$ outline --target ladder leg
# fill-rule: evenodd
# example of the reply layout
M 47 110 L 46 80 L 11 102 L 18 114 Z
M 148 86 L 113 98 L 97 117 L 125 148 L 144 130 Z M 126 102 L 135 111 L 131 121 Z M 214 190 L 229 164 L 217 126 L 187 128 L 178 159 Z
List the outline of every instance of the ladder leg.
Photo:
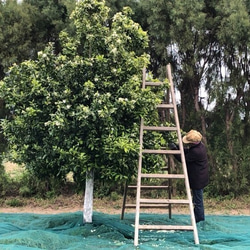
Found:
M 127 193 L 128 185 L 126 180 L 126 182 L 124 186 L 124 188 L 123 201 L 121 215 L 120 219 L 123 220 L 124 219 L 124 215 L 126 203 Z
M 190 187 L 188 177 L 186 162 L 185 158 L 183 145 L 182 142 L 182 138 L 180 129 L 177 130 L 178 141 L 182 143 L 179 143 L 179 147 L 182 153 L 181 154 L 181 160 L 182 164 L 183 172 L 185 176 L 185 185 L 188 198 L 189 202 L 189 208 L 191 217 L 191 221 L 193 228 L 194 238 L 195 244 L 199 244 L 198 234 L 197 227 L 194 214 L 193 205 Z M 179 121 L 178 113 L 176 107 L 176 101 L 174 97 L 175 96 L 174 91 L 171 73 L 171 67 L 169 63 L 167 66 L 168 78 L 170 82 L 170 89 L 172 97 L 173 97 L 172 100 L 173 103 L 175 108 L 174 107 L 175 124 L 176 122 L 178 128 L 180 128 Z
M 134 245 L 136 246 L 138 245 L 139 233 L 139 224 L 140 218 L 139 220 L 140 212 L 140 197 L 141 187 L 140 189 L 141 183 L 141 178 L 139 172 L 138 174 L 137 188 L 136 199 L 136 207 L 135 224 L 134 241 Z M 141 161 L 141 157 L 140 156 L 139 162 Z M 140 163 L 139 164 L 140 166 Z
M 170 179 L 168 179 L 168 198 L 171 199 L 172 193 L 171 194 L 172 189 L 171 191 L 172 185 L 172 180 Z M 171 164 L 170 157 L 168 157 L 168 174 L 171 174 Z M 172 217 L 172 204 L 169 204 L 168 208 L 169 210 L 169 219 L 173 218 Z
M 193 229 L 194 238 L 195 244 L 199 244 L 199 239 L 198 234 L 197 227 L 194 214 L 193 208 L 192 204 L 190 207 L 190 209 L 191 217 Z M 191 208 L 192 210 L 193 212 L 191 212 Z
M 194 212 L 193 203 L 191 202 L 189 203 L 189 207 L 191 218 L 191 222 L 193 227 L 193 231 L 195 244 L 199 244 L 199 240 L 197 228 Z M 192 201 L 191 190 L 189 189 L 187 189 L 187 193 L 189 194 L 187 194 L 190 201 Z
M 136 202 L 136 209 L 135 226 L 134 241 L 134 245 L 136 246 L 138 245 L 139 231 L 139 225 L 140 219 L 139 221 L 140 211 L 140 203 L 141 185 L 141 180 L 142 162 L 142 155 L 143 137 L 143 126 L 144 122 L 143 118 L 141 118 L 140 135 L 140 148 L 138 164 L 138 168 L 137 185 Z M 145 70 L 144 73 L 143 75 L 145 75 Z

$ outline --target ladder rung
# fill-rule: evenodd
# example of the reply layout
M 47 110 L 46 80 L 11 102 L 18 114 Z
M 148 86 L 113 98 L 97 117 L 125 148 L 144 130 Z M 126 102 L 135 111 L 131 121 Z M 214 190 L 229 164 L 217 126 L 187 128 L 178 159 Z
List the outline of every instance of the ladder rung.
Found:
M 181 154 L 181 151 L 179 150 L 161 150 L 149 149 L 145 149 L 141 151 L 143 152 L 142 153 L 157 154 Z
M 158 103 L 157 108 L 167 108 L 165 109 L 172 108 L 170 109 L 174 108 L 174 105 L 172 104 L 159 104 Z
M 193 230 L 194 228 L 193 226 L 183 225 L 139 225 L 138 227 L 139 229 L 150 230 Z
M 147 203 L 156 204 L 189 204 L 189 200 L 179 199 L 140 199 L 140 203 L 145 203 L 149 204 Z
M 184 179 L 185 177 L 185 175 L 183 174 L 141 174 L 141 177 L 146 178 L 162 178 L 177 179 Z
M 159 126 L 143 126 L 143 129 L 146 130 L 161 131 L 177 131 L 177 127 L 173 127 Z
M 146 186 L 142 185 L 141 188 L 142 189 L 160 189 L 169 188 L 169 186 L 164 186 L 166 185 L 162 186 L 149 186 L 151 185 Z M 138 187 L 135 185 L 129 185 L 128 188 L 134 189 L 132 188 L 136 189 Z
M 160 208 L 158 209 L 163 208 L 168 208 L 169 204 L 140 204 L 140 208 Z M 136 208 L 136 204 L 126 204 L 126 206 L 124 207 L 129 208 Z
M 145 86 L 159 86 L 163 85 L 163 82 L 145 82 Z
M 169 167 L 167 166 L 160 169 L 163 171 L 169 171 Z

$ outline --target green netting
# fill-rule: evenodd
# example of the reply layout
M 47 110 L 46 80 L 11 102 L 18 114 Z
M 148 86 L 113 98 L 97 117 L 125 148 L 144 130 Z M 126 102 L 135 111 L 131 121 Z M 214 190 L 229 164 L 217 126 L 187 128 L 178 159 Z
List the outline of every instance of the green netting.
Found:
M 250 216 L 229 216 L 215 215 L 207 216 L 204 227 L 198 227 L 200 245 L 194 245 L 193 231 L 157 231 L 149 230 L 140 232 L 139 246 L 136 248 L 133 241 L 134 229 L 134 214 L 125 214 L 124 220 L 120 220 L 120 215 L 112 215 L 94 212 L 93 219 L 93 224 L 82 224 L 82 211 L 75 213 L 71 213 L 52 215 L 26 214 L 8 214 L 4 213 L 0 214 L 0 249 L 5 250 L 30 250 L 47 249 L 51 250 L 66 249 L 72 250 L 81 249 L 117 249 L 121 250 L 138 249 L 146 250 L 153 249 L 240 249 L 250 249 Z M 190 220 L 190 215 L 172 215 L 172 219 L 168 219 L 168 216 L 163 214 L 143 214 L 139 217 L 144 224 L 187 224 Z

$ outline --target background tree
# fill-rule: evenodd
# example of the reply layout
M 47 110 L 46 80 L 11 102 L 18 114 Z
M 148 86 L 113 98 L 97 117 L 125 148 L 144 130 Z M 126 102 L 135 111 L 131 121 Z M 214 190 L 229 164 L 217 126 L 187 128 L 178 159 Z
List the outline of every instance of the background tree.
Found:
M 172 10 L 172 1 L 157 1 L 157 5 L 154 0 L 141 0 L 139 6 L 136 10 L 136 17 L 139 18 L 139 21 L 143 28 L 143 29 L 148 31 L 150 42 L 149 52 L 150 56 L 150 63 L 149 68 L 153 73 L 154 77 L 158 77 L 159 75 L 164 76 L 166 75 L 166 66 L 170 61 L 170 56 L 168 52 L 167 48 L 171 42 L 170 27 L 171 23 L 170 14 Z
M 67 28 L 68 20 L 69 15 L 73 8 L 74 4 L 69 4 L 69 1 L 65 0 L 65 4 L 60 3 L 57 1 L 43 0 L 45 1 L 31 0 L 25 0 L 18 4 L 17 1 L 8 0 L 0 2 L 0 28 L 1 32 L 0 39 L 1 44 L 0 55 L 1 62 L 0 67 L 0 79 L 3 79 L 8 68 L 14 63 L 18 63 L 28 59 L 35 59 L 39 50 L 44 49 L 48 42 L 53 42 L 57 43 L 60 30 Z M 66 11 L 68 7 L 69 11 Z
M 32 30 L 32 35 L 33 51 L 35 56 L 39 50 L 43 49 L 48 42 L 52 42 L 55 44 L 55 48 L 57 53 L 60 51 L 59 40 L 59 34 L 61 30 L 67 28 L 67 24 L 69 15 L 66 5 L 61 1 L 55 0 L 57 1 L 47 0 L 23 0 L 22 4 L 21 4 L 24 9 L 25 5 L 29 5 L 33 7 L 33 11 L 28 13 L 30 14 L 32 22 L 31 24 Z M 67 1 L 66 3 L 69 9 L 71 7 Z M 72 4 L 74 7 L 74 0 Z
M 150 39 L 151 68 L 156 76 L 162 73 L 162 69 L 167 63 L 171 62 L 173 68 L 175 84 L 180 93 L 180 113 L 181 127 L 185 130 L 189 130 L 191 126 L 203 131 L 205 141 L 206 139 L 206 107 L 202 104 L 201 88 L 205 86 L 206 75 L 213 59 L 216 48 L 213 38 L 214 31 L 212 30 L 213 24 L 211 16 L 211 11 L 204 2 L 195 3 L 192 1 L 158 1 L 156 5 L 154 1 L 141 1 L 142 8 L 147 17 L 148 30 Z M 209 36 L 205 35 L 209 32 Z
M 48 1 L 27 0 L 17 3 L 17 1 L 9 0 L 0 2 L 0 41 L 1 45 L 0 52 L 0 80 L 3 79 L 10 66 L 15 63 L 19 63 L 25 60 L 31 59 L 35 59 L 39 50 L 44 49 L 49 40 L 56 43 L 56 52 L 60 50 L 58 42 L 60 31 L 68 27 L 68 15 L 75 5 L 74 1 L 70 3 L 65 0 L 65 4 L 54 1 L 46 0 Z M 0 118 L 2 119 L 9 114 L 4 107 L 4 100 L 0 99 Z M 4 151 L 6 147 L 6 143 L 1 130 L 0 135 L 0 152 Z
M 16 62 L 19 62 L 29 57 L 31 45 L 31 41 L 30 36 L 32 23 L 27 11 L 32 11 L 31 6 L 24 6 L 28 9 L 25 9 L 14 1 L 7 1 L 6 2 L 0 1 L 0 41 L 1 45 L 0 54 L 0 79 L 4 79 L 3 78 L 9 66 Z
M 249 179 L 246 162 L 248 158 L 247 154 L 249 143 L 247 134 L 249 123 L 248 119 L 249 73 L 249 6 L 248 1 L 241 1 L 237 4 L 232 1 L 202 1 L 198 3 L 191 1 L 156 1 L 139 1 L 146 16 L 142 23 L 146 22 L 145 26 L 151 41 L 150 46 L 151 62 L 156 62 L 156 69 L 161 68 L 167 62 L 171 62 L 174 68 L 174 80 L 180 93 L 180 114 L 181 126 L 185 131 L 193 127 L 202 131 L 205 138 L 209 141 L 211 176 L 211 183 L 217 183 L 216 190 L 212 188 L 211 194 L 217 194 L 222 193 L 227 194 L 232 193 L 237 194 L 244 191 Z M 225 185 L 225 180 L 234 180 L 235 185 Z M 160 71 L 154 70 L 154 74 L 159 75 Z M 213 107 L 208 106 L 213 100 Z
M 213 165 L 213 171 L 216 172 L 217 180 L 222 180 L 225 175 L 230 182 L 236 184 L 232 186 L 222 186 L 219 181 L 216 186 L 219 193 L 238 195 L 245 192 L 250 181 L 249 174 L 249 167 L 247 167 L 249 160 L 249 95 L 249 75 L 250 71 L 249 60 L 249 47 L 250 43 L 249 36 L 250 25 L 249 16 L 249 9 L 247 8 L 246 1 L 239 1 L 236 5 L 234 1 L 221 1 L 214 6 L 218 17 L 218 27 L 216 35 L 220 46 L 220 63 L 217 63 L 217 70 L 218 74 L 216 80 L 214 79 L 211 83 L 210 93 L 216 101 L 216 107 L 211 117 L 217 121 L 220 125 L 211 124 L 211 138 L 213 151 L 219 147 L 226 153 L 214 154 L 212 158 L 214 161 L 219 163 Z
M 31 45 L 32 44 L 30 35 L 32 28 L 31 29 L 32 24 L 28 11 L 32 12 L 31 6 L 23 6 L 19 5 L 16 1 L 8 1 L 0 1 L 0 45 L 1 43 L 0 52 L 0 80 L 4 78 L 6 72 L 11 65 L 16 62 L 20 62 L 25 59 L 29 58 Z M 2 119 L 7 115 L 6 110 L 4 107 L 4 100 L 0 98 L 0 119 Z M 0 133 L 0 152 L 4 151 L 6 147 L 6 143 L 1 130 Z

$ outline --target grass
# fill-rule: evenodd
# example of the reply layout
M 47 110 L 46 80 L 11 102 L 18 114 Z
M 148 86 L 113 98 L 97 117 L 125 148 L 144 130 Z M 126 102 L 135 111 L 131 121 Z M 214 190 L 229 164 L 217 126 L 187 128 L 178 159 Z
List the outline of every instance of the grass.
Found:
M 20 174 L 24 169 L 24 167 L 11 162 L 3 162 L 3 164 L 5 168 L 6 173 L 10 175 L 10 177 L 15 178 L 13 177 L 18 177 Z

